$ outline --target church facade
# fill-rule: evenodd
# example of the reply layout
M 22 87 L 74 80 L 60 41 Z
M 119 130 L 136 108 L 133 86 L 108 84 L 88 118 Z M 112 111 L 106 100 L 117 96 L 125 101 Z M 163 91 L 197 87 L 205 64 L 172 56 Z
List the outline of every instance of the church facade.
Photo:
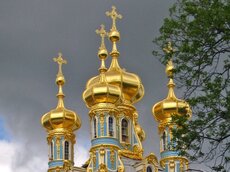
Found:
M 81 127 L 81 121 L 78 115 L 69 109 L 65 108 L 64 101 L 63 85 L 65 84 L 65 79 L 62 70 L 62 65 L 66 63 L 61 54 L 53 60 L 58 64 L 59 68 L 56 80 L 58 91 L 57 97 L 58 101 L 57 107 L 42 116 L 41 122 L 47 133 L 47 138 L 49 150 L 48 172 L 130 172 L 156 172 L 160 171 L 169 172 L 182 172 L 188 169 L 188 159 L 179 155 L 179 152 L 174 150 L 170 145 L 172 138 L 171 129 L 177 126 L 171 123 L 173 113 L 174 114 L 191 116 L 191 111 L 188 103 L 177 98 L 174 93 L 173 68 L 172 60 L 169 61 L 166 70 L 169 79 L 168 88 L 168 96 L 163 100 L 155 104 L 152 109 L 154 117 L 159 124 L 160 149 L 161 157 L 158 159 L 153 152 L 144 158 L 143 153 L 143 148 L 142 143 L 145 138 L 145 133 L 138 121 L 139 115 L 134 104 L 141 100 L 144 95 L 144 87 L 138 75 L 130 73 L 120 67 L 118 58 L 120 54 L 117 47 L 118 42 L 120 39 L 120 33 L 117 28 L 116 23 L 117 19 L 121 19 L 122 17 L 113 6 L 111 11 L 106 12 L 106 15 L 112 19 L 112 27 L 107 34 L 103 24 L 96 32 L 101 38 L 101 44 L 98 51 L 98 56 L 101 62 L 98 75 L 89 79 L 83 93 L 83 99 L 89 110 L 90 123 L 91 129 L 91 147 L 89 151 L 89 158 L 85 164 L 81 167 L 74 167 L 74 145 L 76 141 L 74 132 Z M 112 50 L 108 53 L 104 40 L 107 36 L 112 43 Z M 170 42 L 164 50 L 166 53 L 172 55 L 173 51 Z M 110 54 L 112 61 L 109 68 L 106 68 L 105 61 Z

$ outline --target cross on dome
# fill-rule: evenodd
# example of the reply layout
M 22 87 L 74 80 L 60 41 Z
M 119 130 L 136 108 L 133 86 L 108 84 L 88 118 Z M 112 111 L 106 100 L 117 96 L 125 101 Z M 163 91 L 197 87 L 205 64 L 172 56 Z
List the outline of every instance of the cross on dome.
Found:
M 104 38 L 106 37 L 107 33 L 105 29 L 105 27 L 102 23 L 101 26 L 101 28 L 96 30 L 96 33 L 101 36 L 101 44 L 100 49 L 106 48 L 105 47 Z
M 117 13 L 116 8 L 115 6 L 112 6 L 112 11 L 111 12 L 107 11 L 106 14 L 106 15 L 111 17 L 112 21 L 112 29 L 115 30 L 116 30 L 116 20 L 118 19 L 122 19 L 122 15 Z
M 58 76 L 59 75 L 63 75 L 62 72 L 62 66 L 63 64 L 67 64 L 67 61 L 63 59 L 63 57 L 62 52 L 61 54 L 59 51 L 58 56 L 59 57 L 53 58 L 54 62 L 56 62 L 59 66 Z

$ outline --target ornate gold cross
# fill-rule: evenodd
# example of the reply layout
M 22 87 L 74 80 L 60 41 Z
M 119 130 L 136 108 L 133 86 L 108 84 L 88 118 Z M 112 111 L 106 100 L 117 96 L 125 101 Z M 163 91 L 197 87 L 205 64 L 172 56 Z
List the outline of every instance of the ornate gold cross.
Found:
M 107 34 L 106 29 L 105 31 L 105 27 L 102 23 L 101 26 L 100 31 L 98 28 L 96 31 L 97 34 L 101 36 L 101 47 L 99 48 L 105 48 L 104 39 Z
M 111 12 L 107 11 L 106 14 L 106 15 L 111 17 L 112 21 L 112 29 L 115 30 L 116 30 L 116 20 L 118 19 L 122 19 L 122 15 L 117 13 L 116 8 L 115 6 L 112 6 L 112 11 Z
M 59 67 L 58 75 L 63 75 L 62 72 L 62 66 L 63 64 L 67 64 L 67 61 L 62 58 L 62 53 L 58 53 L 58 57 L 54 58 L 53 57 L 54 62 L 58 63 Z

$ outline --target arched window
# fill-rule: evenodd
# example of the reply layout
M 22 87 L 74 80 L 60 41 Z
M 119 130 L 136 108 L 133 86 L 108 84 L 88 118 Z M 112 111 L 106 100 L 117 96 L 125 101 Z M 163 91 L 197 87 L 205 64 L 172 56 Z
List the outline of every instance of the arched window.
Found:
M 97 128 L 97 121 L 95 117 L 93 120 L 93 138 L 96 138 L 97 136 L 97 130 L 96 132 Z
M 69 159 L 69 143 L 70 142 L 66 141 L 64 143 L 64 159 L 67 160 Z
M 128 129 L 128 121 L 126 119 L 122 119 L 122 123 L 121 121 L 122 125 L 121 123 L 122 127 L 122 141 L 125 142 L 129 142 L 129 137 L 128 132 L 129 134 Z
M 167 137 L 166 132 L 165 130 L 162 136 L 163 151 L 164 150 L 168 149 L 167 148 Z
M 109 124 L 109 136 L 113 137 L 114 135 L 114 130 L 113 125 L 114 127 L 114 122 L 112 117 L 110 117 L 108 118 Z
M 50 148 L 50 159 L 53 160 L 53 144 L 54 146 L 53 141 L 51 141 Z
M 147 172 L 152 172 L 152 169 L 149 165 L 147 168 Z

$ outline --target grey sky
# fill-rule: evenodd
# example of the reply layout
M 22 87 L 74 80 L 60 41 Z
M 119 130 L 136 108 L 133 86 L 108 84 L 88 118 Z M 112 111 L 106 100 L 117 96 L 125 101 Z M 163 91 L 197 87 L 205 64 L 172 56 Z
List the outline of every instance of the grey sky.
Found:
M 118 22 L 117 26 L 121 34 L 121 40 L 118 45 L 118 49 L 121 54 L 119 61 L 122 68 L 137 74 L 141 77 L 146 93 L 144 97 L 136 106 L 139 113 L 139 121 L 146 132 L 147 137 L 144 143 L 145 155 L 153 151 L 159 158 L 159 141 L 157 133 L 157 125 L 152 116 L 151 109 L 153 104 L 166 97 L 166 89 L 167 80 L 164 71 L 165 67 L 161 65 L 157 59 L 152 56 L 153 45 L 152 40 L 159 34 L 158 30 L 162 24 L 163 20 L 168 14 L 168 8 L 172 5 L 173 1 L 169 0 L 146 0 L 142 1 L 132 0 L 34 0 L 0 0 L 0 7 L 0 117 L 3 117 L 6 129 L 12 137 L 11 142 L 17 143 L 15 156 L 10 164 L 11 168 L 18 168 L 17 172 L 25 172 L 30 171 L 39 172 L 46 169 L 48 160 L 47 156 L 48 152 L 45 131 L 40 124 L 40 119 L 42 115 L 56 106 L 56 98 L 57 88 L 55 84 L 55 79 L 57 71 L 57 66 L 52 59 L 61 51 L 69 63 L 62 68 L 67 81 L 64 90 L 66 97 L 65 101 L 66 107 L 77 112 L 82 120 L 82 125 L 81 129 L 77 131 L 77 145 L 82 151 L 89 149 L 90 145 L 88 109 L 86 107 L 82 99 L 82 93 L 85 87 L 87 80 L 93 76 L 98 74 L 99 62 L 97 55 L 100 40 L 94 31 L 103 23 L 108 31 L 111 26 L 111 20 L 105 16 L 105 12 L 111 9 L 112 4 L 117 6 L 118 11 L 123 15 L 123 19 Z M 110 42 L 106 41 L 107 49 L 111 49 Z M 75 153 L 75 159 L 81 158 L 79 154 Z M 107 64 L 112 60 L 109 58 Z

